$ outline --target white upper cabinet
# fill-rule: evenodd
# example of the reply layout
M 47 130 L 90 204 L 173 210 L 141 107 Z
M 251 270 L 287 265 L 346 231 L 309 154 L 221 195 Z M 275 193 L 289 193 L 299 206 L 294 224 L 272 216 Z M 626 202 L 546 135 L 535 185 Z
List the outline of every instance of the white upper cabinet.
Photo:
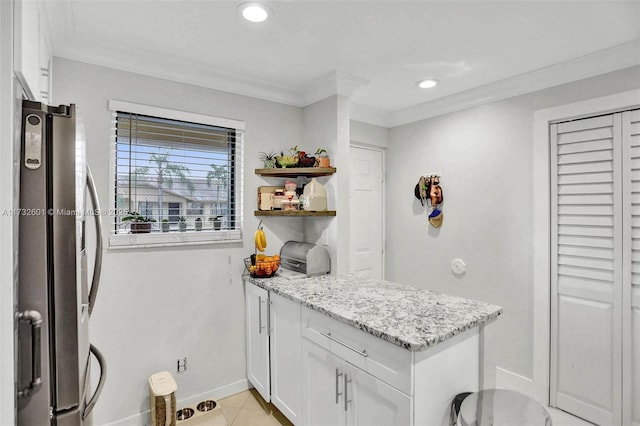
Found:
M 31 100 L 49 102 L 51 98 L 50 93 L 51 74 L 50 69 L 51 60 L 50 35 L 44 7 L 41 1 L 15 0 L 14 17 L 14 72 L 22 85 L 27 96 Z

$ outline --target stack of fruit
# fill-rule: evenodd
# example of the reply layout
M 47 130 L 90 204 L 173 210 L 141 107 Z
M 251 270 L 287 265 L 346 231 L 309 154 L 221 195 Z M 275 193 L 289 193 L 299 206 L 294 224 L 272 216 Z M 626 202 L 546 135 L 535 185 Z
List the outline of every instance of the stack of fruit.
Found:
M 259 254 L 255 256 L 255 264 L 249 265 L 248 269 L 252 277 L 265 278 L 272 277 L 278 269 L 280 264 L 280 255 L 267 256 L 263 254 Z
M 247 268 L 252 277 L 257 277 L 261 278 L 272 277 L 278 269 L 280 265 L 280 256 L 276 254 L 277 255 L 268 256 L 262 253 L 251 255 L 248 262 L 245 260 Z M 256 250 L 258 252 L 264 252 L 267 245 L 265 233 L 260 223 L 255 233 L 254 238 Z

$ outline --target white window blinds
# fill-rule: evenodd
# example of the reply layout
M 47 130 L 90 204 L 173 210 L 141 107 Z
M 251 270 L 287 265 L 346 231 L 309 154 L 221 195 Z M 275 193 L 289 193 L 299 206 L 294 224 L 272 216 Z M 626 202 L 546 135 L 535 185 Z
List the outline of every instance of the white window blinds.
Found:
M 115 128 L 114 165 L 114 208 L 111 245 L 161 244 L 239 240 L 242 227 L 241 189 L 242 169 L 242 129 L 168 118 L 165 110 L 157 110 L 164 116 L 155 116 L 131 112 L 137 108 L 133 107 L 128 111 L 121 107 L 114 111 Z M 233 124 L 231 120 L 224 120 L 225 124 Z

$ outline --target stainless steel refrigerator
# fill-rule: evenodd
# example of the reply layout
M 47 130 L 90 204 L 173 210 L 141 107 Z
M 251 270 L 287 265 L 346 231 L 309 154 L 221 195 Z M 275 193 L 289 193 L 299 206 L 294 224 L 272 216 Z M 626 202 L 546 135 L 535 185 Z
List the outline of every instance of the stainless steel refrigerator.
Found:
M 106 365 L 101 354 L 89 341 L 89 319 L 95 303 L 100 275 L 102 249 L 100 211 L 91 173 L 86 165 L 83 133 L 77 122 L 75 105 L 52 106 L 25 100 L 22 106 L 19 206 L 18 301 L 16 314 L 17 330 L 16 402 L 18 426 L 52 426 L 91 425 L 90 415 L 104 384 Z M 88 260 L 86 243 L 89 239 L 95 247 L 92 279 L 87 270 Z M 95 357 L 100 368 L 100 377 L 96 386 L 91 384 L 91 354 Z M 86 238 L 87 220 L 95 221 L 96 238 Z M 87 203 L 87 192 L 92 205 Z

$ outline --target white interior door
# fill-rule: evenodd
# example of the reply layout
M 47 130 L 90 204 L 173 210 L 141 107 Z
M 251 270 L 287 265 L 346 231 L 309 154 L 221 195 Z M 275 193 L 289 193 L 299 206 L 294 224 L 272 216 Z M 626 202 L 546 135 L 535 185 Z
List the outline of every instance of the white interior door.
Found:
M 350 204 L 349 208 L 350 220 L 350 263 L 349 272 L 358 275 L 378 279 L 383 279 L 384 247 L 384 230 L 383 221 L 384 217 L 383 166 L 383 152 L 379 150 L 350 146 Z
M 551 125 L 552 202 L 551 229 L 552 278 L 551 299 L 551 404 L 597 424 L 640 426 L 640 111 L 634 110 Z
M 551 404 L 597 424 L 621 424 L 621 270 L 622 266 L 621 209 L 621 163 L 620 116 L 617 114 L 567 122 L 552 125 L 552 228 L 552 315 Z
M 623 252 L 631 254 L 624 259 L 623 286 L 623 362 L 623 375 L 623 406 L 631 409 L 623 411 L 622 424 L 631 424 L 635 426 L 640 426 L 640 110 L 623 112 L 622 117 L 623 153 L 623 196 L 624 200 L 623 227 Z

